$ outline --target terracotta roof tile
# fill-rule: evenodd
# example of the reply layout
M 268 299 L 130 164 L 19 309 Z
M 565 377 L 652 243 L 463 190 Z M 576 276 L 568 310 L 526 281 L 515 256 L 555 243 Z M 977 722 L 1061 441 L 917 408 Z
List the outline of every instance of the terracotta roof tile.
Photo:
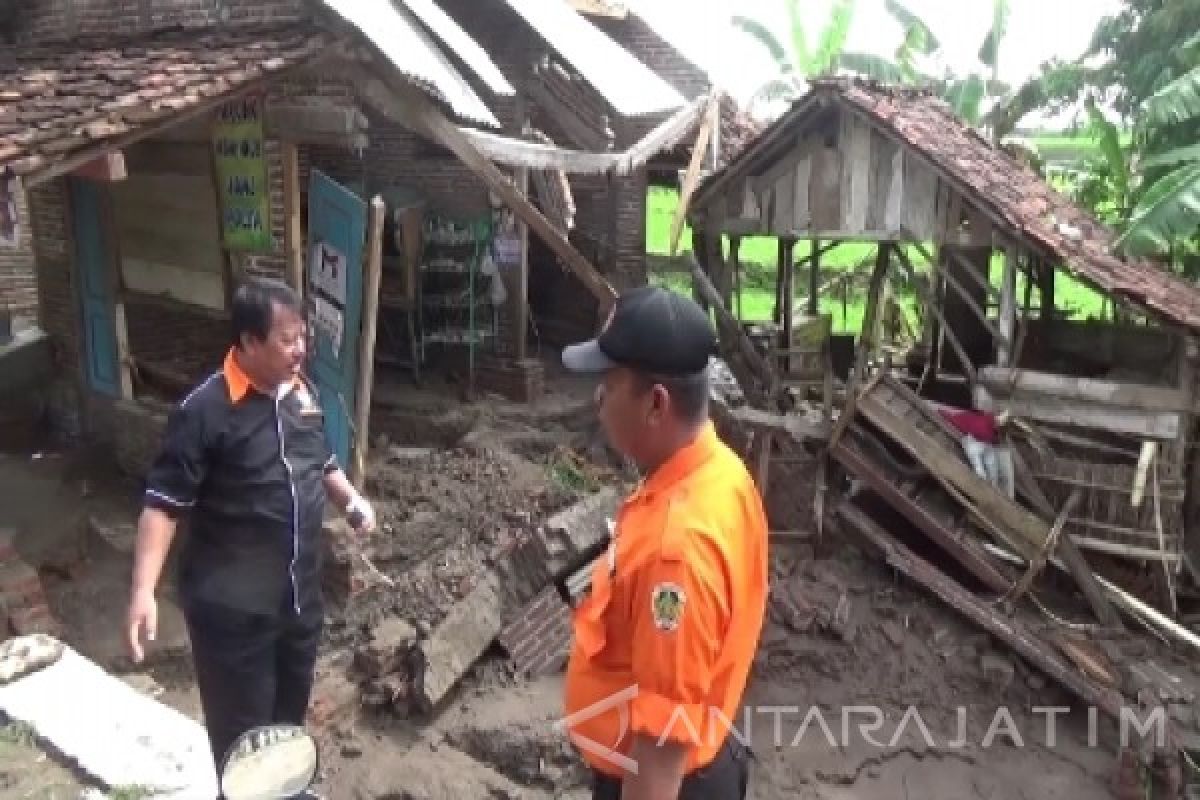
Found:
M 0 56 L 0 147 L 0 172 L 8 170 L 22 176 L 136 130 L 141 125 L 169 118 L 265 75 L 307 62 L 333 43 L 330 35 L 306 24 L 266 30 L 190 31 L 162 32 L 119 43 L 82 40 L 49 46 L 18 48 Z

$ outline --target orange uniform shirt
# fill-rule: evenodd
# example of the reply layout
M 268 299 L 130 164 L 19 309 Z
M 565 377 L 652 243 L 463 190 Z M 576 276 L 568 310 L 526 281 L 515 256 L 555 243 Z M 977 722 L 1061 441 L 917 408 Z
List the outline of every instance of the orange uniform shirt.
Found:
M 573 613 L 574 640 L 565 678 L 566 728 L 585 760 L 594 769 L 618 777 L 631 767 L 627 755 L 634 733 L 682 743 L 690 749 L 686 766 L 688 772 L 710 763 L 733 730 L 742 730 L 739 709 L 762 629 L 768 588 L 768 530 L 761 498 L 743 462 L 719 438 L 710 422 L 694 442 L 663 464 L 621 505 L 612 544 L 594 567 L 591 592 Z

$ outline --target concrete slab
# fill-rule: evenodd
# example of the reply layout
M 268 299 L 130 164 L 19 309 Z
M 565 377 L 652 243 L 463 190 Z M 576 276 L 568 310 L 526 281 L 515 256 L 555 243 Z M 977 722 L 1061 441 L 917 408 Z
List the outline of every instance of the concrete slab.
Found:
M 0 712 L 33 728 L 39 738 L 97 782 L 109 788 L 141 786 L 162 792 L 157 796 L 177 800 L 209 800 L 216 795 L 216 778 L 203 726 L 131 687 L 66 645 L 59 661 L 0 688 Z
M 416 694 L 418 705 L 424 711 L 434 710 L 458 682 L 491 645 L 503 628 L 501 596 L 494 576 L 489 572 L 466 597 L 454 606 L 429 639 L 419 647 L 424 668 L 418 682 Z

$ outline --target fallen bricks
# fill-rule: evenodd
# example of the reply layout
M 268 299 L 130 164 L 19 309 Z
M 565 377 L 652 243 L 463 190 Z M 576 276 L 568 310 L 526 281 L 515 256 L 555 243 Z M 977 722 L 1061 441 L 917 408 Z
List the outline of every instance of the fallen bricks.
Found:
M 616 515 L 619 499 L 615 489 L 605 488 L 553 516 L 528 540 L 515 548 L 501 561 L 503 574 L 525 606 L 506 623 L 497 641 L 509 655 L 518 671 L 530 677 L 551 673 L 561 668 L 565 662 L 571 639 L 569 610 L 553 586 L 548 586 L 553 576 L 576 563 L 581 555 L 609 535 L 609 522 Z M 588 576 L 587 565 L 583 565 L 569 580 L 574 595 Z
M 445 618 L 428 639 L 417 647 L 414 667 L 413 698 L 415 708 L 423 714 L 433 711 L 494 642 L 503 627 L 502 615 L 503 603 L 498 577 L 489 571 L 479 581 L 466 597 L 453 606 Z
M 61 627 L 50 611 L 39 573 L 17 554 L 14 544 L 16 537 L 15 531 L 6 528 L 0 530 L 0 640 L 12 634 L 21 636 L 38 633 L 61 637 Z

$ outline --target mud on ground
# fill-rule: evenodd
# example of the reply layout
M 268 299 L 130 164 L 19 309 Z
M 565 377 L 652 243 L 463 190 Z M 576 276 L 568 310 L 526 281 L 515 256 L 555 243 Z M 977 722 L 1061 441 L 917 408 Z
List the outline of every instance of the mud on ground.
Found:
M 1072 706 L 1072 699 L 950 612 L 843 543 L 826 543 L 819 559 L 806 543 L 776 547 L 770 617 L 746 702 L 757 709 L 739 730 L 754 741 L 751 798 L 928 798 L 932 800 L 1105 797 L 1114 761 L 1110 748 L 1087 746 L 1087 720 L 1080 713 L 1059 717 L 1057 747 L 1044 746 L 1045 718 L 1031 713 L 1034 706 Z M 382 620 L 398 616 L 425 634 L 440 622 L 450 604 L 464 596 L 499 546 L 602 482 L 626 483 L 631 477 L 599 442 L 584 390 L 541 412 L 503 406 L 400 408 L 383 403 L 367 489 L 377 507 L 381 531 L 362 543 L 363 551 L 395 586 L 374 585 L 331 613 L 321 670 L 342 679 L 353 670 L 353 651 Z M 467 674 L 444 710 L 430 720 L 367 709 L 330 723 L 321 733 L 324 763 L 321 787 L 331 798 L 587 798 L 586 774 L 554 725 L 561 712 L 561 680 L 557 675 L 532 681 L 514 675 L 503 655 L 493 649 Z M 68 641 L 160 699 L 198 718 L 199 708 L 188 664 L 185 638 L 152 652 L 151 661 L 135 670 L 119 653 L 130 553 L 109 547 L 44 572 L 52 606 L 62 617 Z M 132 522 L 137 498 L 132 483 L 106 479 L 110 466 L 65 458 L 33 460 L 24 452 L 0 458 L 0 478 L 19 489 L 0 512 L 0 522 L 35 531 L 68 530 L 56 539 L 69 551 L 80 515 L 99 511 Z M 0 740 L 0 800 L 31 796 L 30 789 L 76 779 L 26 740 L 9 746 Z M 981 744 L 999 706 L 1009 707 L 1024 747 L 1007 744 L 1003 735 Z M 863 736 L 856 716 L 843 738 L 842 709 L 868 705 L 882 707 L 883 724 Z M 911 724 L 892 742 L 898 723 L 909 707 L 917 709 L 934 742 Z M 959 707 L 966 708 L 967 742 L 957 748 Z M 831 743 L 815 718 L 797 735 L 815 708 L 837 741 Z

